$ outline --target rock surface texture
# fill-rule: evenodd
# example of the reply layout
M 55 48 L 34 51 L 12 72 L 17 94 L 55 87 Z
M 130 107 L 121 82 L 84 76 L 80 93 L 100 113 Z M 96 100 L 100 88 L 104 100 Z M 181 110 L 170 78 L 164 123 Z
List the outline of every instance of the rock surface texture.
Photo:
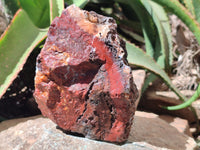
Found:
M 151 113 L 141 112 L 136 111 L 134 119 L 134 123 L 131 129 L 130 135 L 127 142 L 120 145 L 104 142 L 92 140 L 85 138 L 66 134 L 56 127 L 57 125 L 49 119 L 38 116 L 27 118 L 11 120 L 8 120 L 0 123 L 0 129 L 6 129 L 0 132 L 0 140 L 1 138 L 0 146 L 0 150 L 64 150 L 169 150 L 167 149 L 176 150 L 195 150 L 195 148 L 198 150 L 197 145 L 194 140 L 190 137 L 180 132 L 166 122 L 162 120 L 156 115 Z M 5 126 L 9 128 L 7 130 Z
M 130 142 L 122 145 L 118 145 L 110 143 L 91 140 L 86 138 L 69 135 L 66 134 L 61 131 L 62 130 L 56 129 L 56 124 L 54 123 L 50 120 L 46 118 L 37 118 L 39 119 L 28 120 L 12 127 L 11 127 L 7 130 L 0 132 L 0 139 L 1 137 L 0 148 L 2 150 L 56 150 L 164 150 L 144 142 Z M 1 128 L 1 124 L 0 122 L 0 126 Z
M 185 134 L 180 132 L 180 128 L 176 126 L 176 128 L 167 122 L 163 120 L 157 115 L 153 113 L 142 112 L 140 111 L 136 111 L 135 116 L 134 123 L 131 129 L 130 135 L 127 141 L 142 142 L 144 141 L 152 145 L 154 145 L 160 147 L 164 147 L 173 150 L 198 150 L 197 145 L 193 138 L 192 138 Z
M 123 142 L 127 140 L 133 120 L 133 116 L 135 111 L 135 107 L 134 103 L 137 97 L 138 93 L 133 81 L 131 70 L 126 59 L 127 55 L 125 47 L 125 42 L 117 35 L 115 22 L 112 18 L 99 15 L 94 12 L 89 12 L 81 10 L 74 5 L 70 5 L 62 14 L 61 17 L 57 17 L 50 26 L 46 42 L 42 50 L 37 59 L 37 68 L 35 80 L 35 91 L 34 95 L 41 111 L 43 115 L 48 117 L 56 123 L 63 129 L 72 132 L 79 133 L 89 138 L 114 142 Z

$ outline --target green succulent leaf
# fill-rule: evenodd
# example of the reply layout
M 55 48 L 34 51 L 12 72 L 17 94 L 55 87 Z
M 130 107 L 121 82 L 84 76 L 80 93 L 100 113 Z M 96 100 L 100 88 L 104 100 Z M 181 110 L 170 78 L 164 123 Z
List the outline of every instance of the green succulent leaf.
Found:
M 199 8 L 200 4 L 200 0 L 184 0 L 184 3 L 186 7 L 195 18 L 200 24 L 200 9 Z
M 146 10 L 144 6 L 141 2 L 140 0 L 127 0 L 128 3 L 133 10 L 134 10 L 138 17 L 141 22 L 142 27 L 143 31 L 144 39 L 145 39 L 145 43 L 147 54 L 151 56 L 153 59 L 154 55 L 154 49 L 156 33 L 156 29 L 153 21 L 152 18 Z M 122 2 L 124 1 L 119 0 Z
M 184 3 L 186 7 L 191 13 L 191 14 L 195 16 L 193 4 L 193 1 L 192 3 L 193 0 L 183 0 Z
M 28 14 L 22 9 L 20 9 L 15 15 L 11 23 L 4 33 L 1 37 L 0 42 L 0 99 L 9 86 L 16 77 L 19 72 L 22 68 L 25 62 L 29 55 L 36 45 L 37 45 L 46 37 L 47 33 L 47 29 L 43 30 L 36 27 L 29 18 Z
M 185 96 L 183 96 L 180 92 L 172 83 L 170 79 L 163 69 L 148 55 L 141 49 L 135 46 L 135 45 L 128 42 L 126 43 L 126 47 L 128 54 L 128 60 L 130 64 L 142 67 L 149 70 L 150 71 L 162 78 L 169 86 L 177 95 L 180 99 L 184 101 L 186 100 Z
M 199 44 L 200 44 L 200 25 L 198 21 L 194 19 L 196 18 L 195 17 L 191 15 L 191 14 L 188 9 L 187 9 L 177 0 L 152 0 L 161 5 L 166 9 L 171 12 L 178 16 L 188 27 L 194 34 Z
M 154 58 L 160 66 L 166 70 L 168 72 L 170 71 L 170 67 L 172 64 L 172 40 L 170 28 L 169 20 L 167 15 L 162 6 L 161 6 L 154 2 L 150 0 L 141 0 L 141 1 L 146 9 L 152 17 L 158 31 L 158 39 L 160 39 L 155 42 L 157 42 L 157 46 L 155 47 Z
M 73 0 L 73 2 L 77 7 L 84 8 L 84 6 L 90 1 L 88 0 Z
M 66 2 L 68 6 L 69 5 L 73 4 L 73 0 L 64 0 L 65 4 Z
M 196 20 L 200 23 L 200 0 L 192 0 L 192 2 L 194 9 L 194 15 Z
M 60 16 L 64 8 L 64 1 L 62 0 L 49 0 L 50 6 L 50 17 L 51 23 L 55 17 Z
M 192 103 L 193 102 L 200 96 L 200 83 L 196 91 L 192 97 L 190 99 L 179 105 L 173 106 L 163 107 L 166 108 L 168 110 L 177 110 L 185 108 L 190 106 Z
M 37 27 L 41 28 L 45 28 L 49 26 L 50 25 L 50 21 L 49 6 L 49 0 L 19 0 L 21 8 L 25 10 L 29 16 L 29 17 Z
M 120 29 L 125 33 L 130 36 L 134 39 L 142 43 L 144 43 L 144 38 L 138 34 L 133 32 L 128 29 L 121 27 Z

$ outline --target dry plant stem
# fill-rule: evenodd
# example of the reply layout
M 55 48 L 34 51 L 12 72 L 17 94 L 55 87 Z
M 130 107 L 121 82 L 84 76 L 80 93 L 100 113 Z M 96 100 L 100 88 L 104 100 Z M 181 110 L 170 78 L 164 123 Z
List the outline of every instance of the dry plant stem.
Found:
M 200 49 L 196 51 L 194 48 L 192 48 L 185 51 L 185 52 L 182 56 L 182 57 L 177 63 L 177 67 L 173 70 L 176 72 L 176 76 L 174 77 L 173 82 L 176 86 L 177 87 L 181 90 L 187 90 L 185 89 L 191 90 L 193 87 L 193 89 L 197 89 L 198 85 L 197 81 L 200 79 L 199 70 L 200 65 L 199 64 L 197 61 L 198 58 L 195 59 L 195 56 L 198 54 L 200 54 Z

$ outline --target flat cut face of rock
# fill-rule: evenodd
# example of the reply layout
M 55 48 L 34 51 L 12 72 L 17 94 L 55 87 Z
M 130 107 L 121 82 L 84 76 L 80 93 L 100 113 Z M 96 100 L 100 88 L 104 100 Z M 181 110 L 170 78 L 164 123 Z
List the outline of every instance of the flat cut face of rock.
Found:
M 131 70 L 126 59 L 127 55 L 125 47 L 125 42 L 117 35 L 115 22 L 112 18 L 103 16 L 95 13 L 81 10 L 73 4 L 63 11 L 61 16 L 54 19 L 49 29 L 48 36 L 42 50 L 37 59 L 37 64 L 35 80 L 35 89 L 34 96 L 43 115 L 46 116 L 55 122 L 60 127 L 65 130 L 82 134 L 88 138 L 113 142 L 123 142 L 127 140 L 130 130 L 132 124 L 135 107 L 134 103 L 138 94 L 136 87 L 133 81 Z

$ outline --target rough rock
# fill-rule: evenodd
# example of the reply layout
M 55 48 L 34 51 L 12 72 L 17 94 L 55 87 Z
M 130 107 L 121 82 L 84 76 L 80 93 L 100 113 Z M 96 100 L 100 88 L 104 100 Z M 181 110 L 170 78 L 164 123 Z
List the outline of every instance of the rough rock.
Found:
M 79 149 L 90 150 L 142 150 L 167 150 L 167 148 L 162 148 L 154 146 L 143 141 L 144 142 L 135 142 L 131 141 L 124 144 L 120 145 L 104 142 L 92 140 L 85 138 L 66 134 L 59 129 L 57 129 L 57 125 L 50 120 L 51 119 L 43 118 L 38 118 L 36 119 L 30 118 L 28 119 L 33 119 L 28 121 L 20 123 L 4 131 L 0 132 L 0 139 L 1 137 L 0 148 L 2 150 L 40 150 L 38 149 L 45 150 L 75 150 Z M 141 119 L 136 117 L 137 122 Z M 5 124 L 9 121 L 4 121 L 4 125 Z M 0 123 L 0 129 L 2 124 L 3 123 Z
M 192 103 L 192 105 L 194 108 L 197 114 L 198 119 L 200 120 L 200 99 L 198 99 Z
M 158 117 L 164 120 L 170 124 L 171 126 L 175 127 L 178 131 L 187 135 L 191 137 L 192 137 L 192 133 L 190 131 L 189 125 L 187 120 L 177 117 L 175 117 L 167 115 L 161 115 Z
M 114 142 L 123 142 L 127 140 L 130 130 L 135 110 L 135 106 L 134 104 L 138 94 L 136 87 L 133 81 L 132 73 L 127 61 L 127 53 L 125 47 L 125 42 L 117 35 L 115 22 L 112 18 L 99 15 L 94 12 L 89 12 L 81 10 L 74 5 L 72 5 L 65 9 L 60 17 L 55 18 L 50 27 L 49 30 L 47 39 L 43 48 L 37 59 L 37 68 L 35 80 L 35 91 L 34 95 L 41 111 L 43 115 L 48 117 L 56 123 L 63 129 L 72 132 L 80 133 L 89 138 Z
M 17 120 L 22 122 L 5 130 L 0 133 L 1 142 L 0 143 L 0 149 L 5 150 L 3 149 L 10 150 L 17 149 L 24 150 L 36 150 L 40 149 L 45 150 L 63 150 L 61 149 L 70 150 L 74 149 L 97 150 L 111 149 L 124 150 L 134 150 L 132 149 L 141 150 L 163 150 L 168 149 L 183 150 L 191 150 L 195 149 L 197 145 L 194 140 L 190 137 L 180 132 L 175 128 L 170 125 L 166 122 L 164 120 L 160 119 L 158 115 L 151 113 L 140 112 L 136 111 L 134 123 L 131 129 L 130 135 L 127 142 L 120 145 L 104 142 L 92 140 L 85 138 L 73 135 L 66 134 L 58 128 L 58 126 L 49 119 L 40 116 L 36 116 L 33 118 L 24 118 L 29 120 L 24 122 L 24 119 L 18 119 Z M 0 123 L 0 129 L 2 126 L 9 126 L 12 122 L 16 122 L 16 120 L 10 120 Z
M 145 79 L 146 75 L 145 70 L 140 69 L 138 70 L 133 70 L 132 72 L 132 76 L 133 74 L 135 84 L 138 90 L 138 97 L 135 103 L 135 104 L 136 110 L 139 103 L 142 91 L 142 89 Z
M 15 126 L 20 123 L 25 122 L 29 120 L 38 119 L 36 118 L 41 118 L 42 116 L 43 115 L 39 115 L 35 116 L 22 118 L 12 119 L 1 122 L 0 123 L 0 132 L 6 130 L 11 127 Z
M 139 142 L 144 141 L 152 145 L 160 147 L 164 147 L 169 149 L 178 150 L 192 150 L 197 149 L 197 145 L 193 138 L 190 137 L 178 131 L 179 130 L 170 125 L 165 121 L 159 118 L 159 116 L 155 114 L 151 113 L 136 111 L 135 116 L 134 123 L 129 136 L 128 141 L 130 141 Z

